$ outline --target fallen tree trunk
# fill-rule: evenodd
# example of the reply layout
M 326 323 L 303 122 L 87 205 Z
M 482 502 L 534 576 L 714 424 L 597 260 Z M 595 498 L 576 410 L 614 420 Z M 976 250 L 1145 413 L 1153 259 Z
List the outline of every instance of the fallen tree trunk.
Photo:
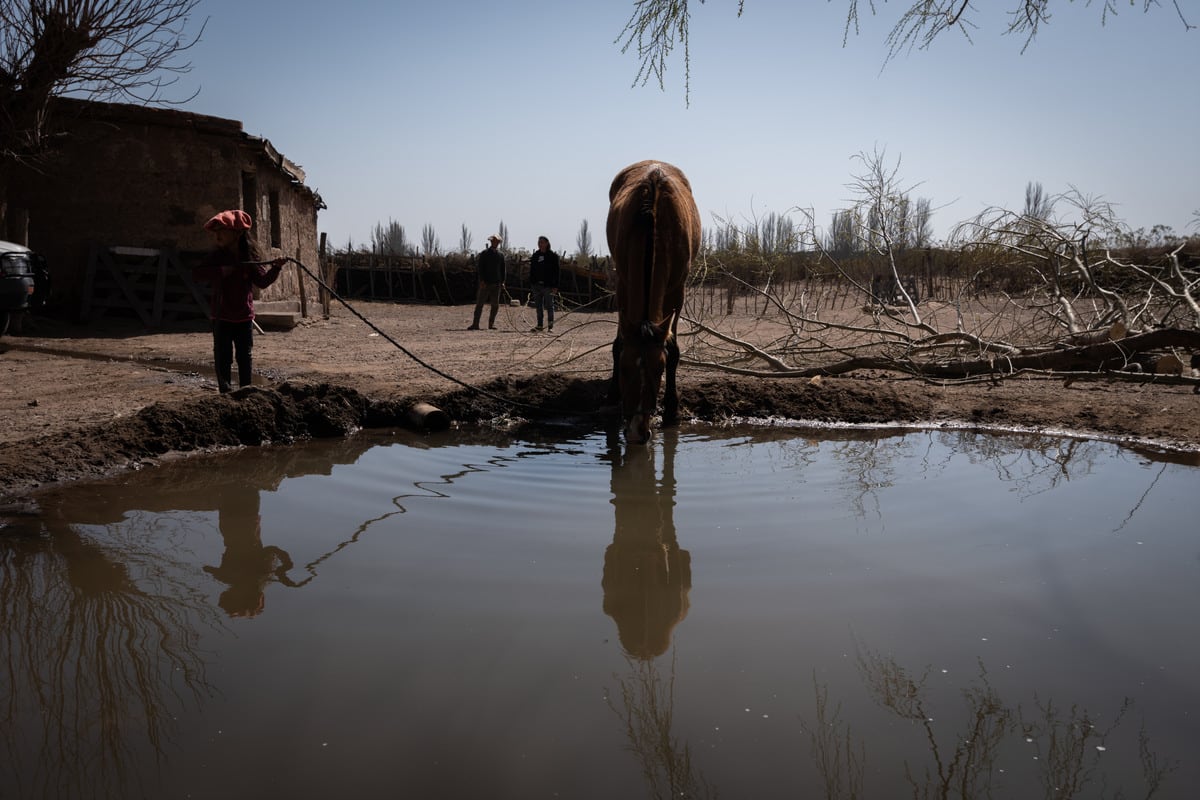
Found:
M 1157 382 L 1200 387 L 1200 379 L 1171 375 L 1148 375 L 1129 368 L 1138 362 L 1136 357 L 1141 354 L 1174 347 L 1194 351 L 1200 350 L 1200 330 L 1162 329 L 1119 339 L 1066 348 L 1023 350 L 1013 355 L 958 361 L 925 362 L 882 356 L 861 356 L 825 365 L 797 369 L 779 368 L 780 362 L 772 358 L 769 362 L 776 368 L 770 370 L 756 370 L 725 366 L 713 363 L 684 360 L 687 365 L 718 369 L 736 374 L 765 377 L 804 377 L 840 375 L 859 370 L 896 371 L 928 379 L 957 380 L 984 377 L 997 379 L 1021 373 L 1036 372 L 1046 374 L 1073 373 L 1078 378 L 1081 374 L 1102 373 L 1140 382 L 1153 378 Z
M 1019 355 L 965 361 L 915 365 L 917 374 L 929 377 L 948 378 L 962 378 L 983 375 L 1001 376 L 1019 371 L 1034 370 L 1049 372 L 1087 372 L 1122 371 L 1137 363 L 1136 357 L 1141 354 L 1174 347 L 1191 350 L 1200 349 L 1200 331 L 1176 329 L 1161 329 L 1124 338 L 1074 347 L 1023 351 Z

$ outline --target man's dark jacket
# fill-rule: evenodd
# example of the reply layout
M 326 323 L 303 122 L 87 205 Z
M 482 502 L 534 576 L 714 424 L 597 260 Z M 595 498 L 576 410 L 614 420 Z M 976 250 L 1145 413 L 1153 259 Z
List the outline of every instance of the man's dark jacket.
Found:
M 489 247 L 478 255 L 477 270 L 479 278 L 482 282 L 492 284 L 501 284 L 506 282 L 506 270 L 504 257 L 498 248 Z

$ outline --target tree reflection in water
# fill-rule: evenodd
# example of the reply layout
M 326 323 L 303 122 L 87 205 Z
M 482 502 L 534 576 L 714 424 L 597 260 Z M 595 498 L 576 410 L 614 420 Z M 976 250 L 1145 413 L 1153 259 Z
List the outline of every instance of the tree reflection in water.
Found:
M 952 716 L 944 708 L 938 723 L 933 716 L 927 669 L 918 676 L 902 667 L 894 658 L 870 651 L 860 651 L 856 661 L 869 696 L 878 706 L 907 723 L 929 750 L 925 763 L 904 762 L 902 773 L 885 786 L 885 796 L 902 784 L 908 787 L 904 793 L 911 797 L 967 800 L 1034 797 L 1031 791 L 1036 785 L 1044 798 L 1150 798 L 1156 796 L 1177 764 L 1163 759 L 1150 748 L 1150 738 L 1143 727 L 1137 734 L 1138 763 L 1130 771 L 1128 763 L 1106 762 L 1106 742 L 1115 737 L 1132 703 L 1124 699 L 1106 727 L 1096 714 L 1073 704 L 1065 714 L 1051 699 L 1043 702 L 1035 695 L 1031 711 L 1006 703 L 989 681 L 987 670 L 981 660 L 978 679 L 961 690 L 965 725 L 948 732 L 944 721 Z M 816 719 L 809 732 L 812 756 L 822 779 L 826 799 L 873 796 L 864 789 L 869 742 L 866 737 L 857 738 L 840 717 L 840 705 L 829 710 L 828 690 L 814 679 Z M 1140 771 L 1138 787 L 1123 786 L 1121 778 Z M 871 773 L 884 782 L 890 777 L 876 766 Z M 1033 766 L 1031 775 L 1021 774 L 1020 765 Z
M 180 710 L 190 702 L 198 704 L 212 692 L 198 647 L 199 627 L 221 625 L 204 592 L 196 588 L 186 565 L 173 559 L 162 543 L 174 536 L 159 517 L 135 515 L 121 525 L 97 527 L 93 533 L 46 516 L 36 529 L 7 529 L 0 539 L 0 604 L 6 620 L 0 628 L 0 681 L 4 686 L 3 726 L 4 766 L 0 766 L 0 787 L 13 789 L 16 797 L 122 797 L 140 793 L 147 755 L 162 768 Z
M 863 789 L 866 762 L 865 743 L 861 741 L 855 742 L 850 728 L 842 723 L 840 703 L 829 709 L 828 688 L 817 683 L 814 676 L 816 724 L 810 730 L 811 755 L 822 781 L 823 795 L 827 800 L 841 800 L 845 798 L 861 798 L 865 796 Z
M 844 468 L 834 485 L 856 518 L 884 518 L 878 490 L 895 486 L 899 469 L 913 469 L 912 460 L 925 480 L 935 480 L 956 469 L 953 456 L 963 457 L 972 464 L 989 466 L 1000 482 L 1011 488 L 1014 500 L 1021 501 L 1056 490 L 1063 484 L 1084 479 L 1096 472 L 1099 466 L 1115 456 L 1122 459 L 1139 452 L 1150 461 L 1161 461 L 1164 465 L 1146 485 L 1144 492 L 1117 530 L 1127 526 L 1148 498 L 1168 463 L 1195 466 L 1196 454 L 1116 448 L 1108 442 L 1034 433 L 1010 433 L 1002 435 L 966 430 L 935 430 L 884 437 L 871 432 L 828 430 L 820 441 L 808 441 L 796 436 L 789 448 L 806 452 L 821 447 Z M 926 444 L 926 454 L 915 460 L 922 438 Z M 945 451 L 946 455 L 934 457 L 936 451 Z
M 630 670 L 627 674 L 614 676 L 619 687 L 618 698 L 608 691 L 606 698 L 610 708 L 622 721 L 629 749 L 637 758 L 649 798 L 697 798 L 716 797 L 717 793 L 693 762 L 690 745 L 680 740 L 673 730 L 676 661 L 672 653 L 666 676 L 661 674 L 654 658 L 640 659 L 625 657 Z
M 1008 709 L 988 682 L 986 672 L 980 664 L 980 682 L 962 689 L 963 699 L 969 711 L 967 729 L 955 737 L 951 752 L 947 753 L 937 738 L 933 719 L 927 707 L 926 686 L 928 670 L 916 679 L 893 659 L 869 651 L 859 653 L 858 665 L 869 694 L 876 703 L 912 725 L 912 730 L 920 731 L 928 744 L 931 760 L 923 769 L 905 763 L 905 780 L 912 788 L 916 796 L 973 798 L 990 796 L 997 777 L 996 759 L 999 746 L 1013 731 L 1014 713 Z

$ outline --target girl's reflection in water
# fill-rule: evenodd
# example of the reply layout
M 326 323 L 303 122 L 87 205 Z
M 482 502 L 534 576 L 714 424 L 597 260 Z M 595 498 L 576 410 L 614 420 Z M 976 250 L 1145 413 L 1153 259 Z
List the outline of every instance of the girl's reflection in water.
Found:
M 287 574 L 293 567 L 292 559 L 286 551 L 274 545 L 264 546 L 261 538 L 260 490 L 252 486 L 227 484 L 219 487 L 218 504 L 219 529 L 225 546 L 219 566 L 204 566 L 203 570 L 229 587 L 220 594 L 218 605 L 231 617 L 255 617 L 265 608 L 265 587 L 274 580 L 288 587 L 303 586 L 311 577 L 296 583 Z

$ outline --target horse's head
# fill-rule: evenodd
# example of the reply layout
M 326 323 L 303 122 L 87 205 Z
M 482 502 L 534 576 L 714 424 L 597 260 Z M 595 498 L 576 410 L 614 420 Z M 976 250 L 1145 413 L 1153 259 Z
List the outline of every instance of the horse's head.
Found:
M 670 328 L 669 321 L 659 324 L 643 321 L 636 336 L 623 342 L 619 363 L 622 411 L 625 422 L 626 441 L 630 444 L 643 444 L 648 441 L 650 434 L 650 420 L 656 410 L 659 390 L 667 359 L 666 343 Z

